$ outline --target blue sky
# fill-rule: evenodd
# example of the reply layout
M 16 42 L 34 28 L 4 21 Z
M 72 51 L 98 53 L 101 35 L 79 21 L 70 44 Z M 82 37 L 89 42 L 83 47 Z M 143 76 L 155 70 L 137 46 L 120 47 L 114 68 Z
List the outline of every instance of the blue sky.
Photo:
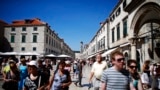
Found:
M 10 23 L 14 20 L 19 20 L 37 18 L 41 19 L 43 21 L 48 23 L 51 27 L 51 29 L 58 33 L 59 37 L 63 38 L 67 45 L 73 50 L 80 50 L 80 42 L 83 40 L 84 44 L 89 43 L 100 27 L 100 22 L 105 21 L 105 20 L 109 15 L 119 0 L 1 0 L 0 7 L 0 19 L 8 23 Z

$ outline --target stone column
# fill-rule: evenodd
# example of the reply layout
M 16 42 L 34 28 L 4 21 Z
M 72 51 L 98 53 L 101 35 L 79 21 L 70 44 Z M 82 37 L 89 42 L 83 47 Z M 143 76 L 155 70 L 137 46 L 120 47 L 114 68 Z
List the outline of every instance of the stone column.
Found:
M 145 45 L 145 59 L 143 60 L 150 60 L 150 57 L 148 51 L 149 46 L 147 42 Z
M 136 61 L 136 44 L 134 43 L 132 44 L 131 45 L 131 59 L 135 59 Z

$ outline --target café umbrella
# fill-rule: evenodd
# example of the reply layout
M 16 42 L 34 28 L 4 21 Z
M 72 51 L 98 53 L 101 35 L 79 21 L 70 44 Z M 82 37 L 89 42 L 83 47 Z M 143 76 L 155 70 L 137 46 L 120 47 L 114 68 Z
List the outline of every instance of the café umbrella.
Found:
M 46 57 L 57 57 L 57 56 L 53 54 L 50 54 L 46 55 Z
M 58 55 L 58 57 L 63 58 L 70 58 L 71 56 L 63 54 L 62 55 Z

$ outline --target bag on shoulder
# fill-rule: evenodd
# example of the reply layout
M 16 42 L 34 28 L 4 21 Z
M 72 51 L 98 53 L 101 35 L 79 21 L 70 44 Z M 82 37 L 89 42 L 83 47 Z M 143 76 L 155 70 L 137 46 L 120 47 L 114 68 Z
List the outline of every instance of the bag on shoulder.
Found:
M 7 87 L 7 82 L 4 82 L 2 85 L 3 90 L 4 89 L 7 89 L 8 85 Z
M 2 88 L 6 90 L 9 89 L 12 83 L 10 82 L 6 82 L 6 81 L 2 84 Z
M 11 84 L 10 83 L 12 82 L 8 81 L 4 81 L 2 85 L 2 88 L 6 90 L 7 89 L 9 88 Z M 12 78 L 10 74 L 10 71 L 6 73 L 7 79 L 11 79 Z

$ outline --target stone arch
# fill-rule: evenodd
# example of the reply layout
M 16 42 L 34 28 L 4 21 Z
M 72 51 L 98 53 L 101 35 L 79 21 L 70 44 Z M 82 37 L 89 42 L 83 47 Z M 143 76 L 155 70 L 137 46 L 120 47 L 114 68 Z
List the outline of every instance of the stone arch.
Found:
M 142 33 L 144 36 L 142 36 L 142 39 L 146 38 L 144 34 L 147 31 L 144 31 L 148 29 L 142 29 L 143 27 L 144 26 L 150 23 L 155 24 L 155 23 L 159 25 L 160 25 L 160 5 L 157 3 L 152 2 L 148 2 L 146 3 L 138 8 L 138 9 L 135 13 L 135 14 L 132 19 L 130 28 L 132 33 L 131 32 L 131 36 L 130 34 L 131 38 L 134 34 L 138 37 L 141 37 Z M 147 42 L 148 45 L 145 45 L 149 47 L 146 47 L 152 50 L 152 55 L 155 55 L 153 50 L 155 49 L 151 49 L 154 47 L 154 43 L 153 45 L 150 39 L 150 42 Z M 142 41 L 139 45 L 138 43 L 138 48 L 141 48 L 141 46 L 143 43 L 147 43 L 146 42 L 142 40 L 143 42 Z M 146 52 L 148 51 L 146 50 L 145 50 Z M 137 60 L 138 62 L 140 61 L 138 60 Z M 137 57 L 139 56 L 135 56 Z M 139 58 L 135 58 L 137 59 Z M 151 60 L 151 57 L 150 58 Z
M 151 2 L 144 4 L 143 6 L 138 9 L 132 20 L 131 25 L 131 30 L 133 30 L 133 34 L 136 33 L 134 34 L 138 34 L 139 31 L 142 25 L 143 26 L 145 23 L 150 22 L 155 22 L 160 24 L 160 6 L 158 4 Z

